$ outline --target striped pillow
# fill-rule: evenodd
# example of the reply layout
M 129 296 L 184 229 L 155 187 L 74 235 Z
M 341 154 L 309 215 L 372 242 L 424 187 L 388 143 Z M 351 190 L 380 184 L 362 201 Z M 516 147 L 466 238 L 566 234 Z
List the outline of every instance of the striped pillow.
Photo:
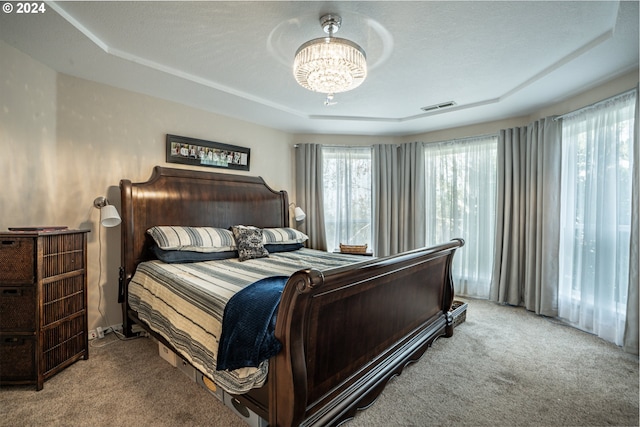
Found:
M 262 228 L 263 234 L 263 244 L 283 244 L 302 243 L 308 240 L 308 236 L 301 232 L 292 228 Z
M 164 250 L 171 250 L 201 252 L 214 252 L 233 251 L 237 249 L 233 235 L 230 230 L 210 227 L 165 226 L 155 226 L 146 231 L 152 236 L 158 247 Z

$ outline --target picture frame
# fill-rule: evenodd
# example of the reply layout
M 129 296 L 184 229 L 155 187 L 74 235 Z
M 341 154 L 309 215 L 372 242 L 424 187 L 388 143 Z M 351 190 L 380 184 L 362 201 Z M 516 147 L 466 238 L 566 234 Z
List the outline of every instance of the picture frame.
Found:
M 235 170 L 250 171 L 250 149 L 238 146 L 216 142 L 175 135 L 166 134 L 166 159 L 167 163 L 176 163 L 197 166 L 202 166 Z

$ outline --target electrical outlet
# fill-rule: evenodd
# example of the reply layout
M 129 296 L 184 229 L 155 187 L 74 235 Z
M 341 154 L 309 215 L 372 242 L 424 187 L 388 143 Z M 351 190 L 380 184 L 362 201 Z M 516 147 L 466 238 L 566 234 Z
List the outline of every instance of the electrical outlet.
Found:
M 89 340 L 93 340 L 97 338 L 98 336 L 96 330 L 90 330 L 88 333 L 88 338 Z
M 97 335 L 97 337 L 101 339 L 104 338 L 104 333 L 105 333 L 102 327 L 98 326 L 96 329 Z

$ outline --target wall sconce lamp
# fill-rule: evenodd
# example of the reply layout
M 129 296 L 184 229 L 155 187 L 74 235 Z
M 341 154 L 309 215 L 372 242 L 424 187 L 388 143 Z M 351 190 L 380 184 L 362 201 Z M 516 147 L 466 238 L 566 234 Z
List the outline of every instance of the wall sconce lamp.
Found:
M 301 208 L 296 206 L 295 203 L 290 203 L 289 207 L 293 206 L 294 208 L 294 217 L 296 221 L 296 222 L 300 222 L 304 220 L 306 218 L 306 214 L 305 213 Z
M 100 209 L 101 224 L 105 227 L 115 227 L 121 223 L 121 219 L 119 215 L 115 206 L 109 204 L 108 200 L 104 197 L 100 196 L 95 199 L 93 203 L 95 208 Z

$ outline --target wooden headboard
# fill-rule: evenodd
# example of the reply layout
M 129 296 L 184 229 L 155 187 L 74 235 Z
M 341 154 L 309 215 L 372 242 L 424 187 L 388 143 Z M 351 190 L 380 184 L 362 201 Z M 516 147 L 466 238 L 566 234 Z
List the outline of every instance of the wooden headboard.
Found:
M 152 240 L 146 232 L 151 227 L 157 225 L 207 226 L 223 228 L 228 228 L 234 225 L 253 225 L 260 228 L 289 226 L 289 205 L 286 191 L 276 191 L 270 188 L 261 177 L 247 176 L 168 168 L 156 166 L 148 182 L 134 183 L 126 179 L 120 180 L 122 222 L 121 226 L 122 262 L 120 277 L 121 281 L 120 298 L 121 303 L 126 293 L 126 286 L 133 275 L 139 263 L 153 258 L 150 248 Z
M 422 248 L 387 257 L 368 260 L 320 272 L 312 268 L 300 269 L 289 278 L 283 290 L 277 313 L 275 336 L 282 344 L 282 350 L 269 361 L 268 379 L 265 385 L 233 398 L 275 426 L 308 425 L 338 425 L 372 403 L 390 379 L 401 372 L 407 364 L 418 359 L 437 337 L 453 335 L 453 318 L 449 311 L 454 296 L 451 268 L 454 253 L 464 242 L 460 240 L 428 248 Z M 122 261 L 121 290 L 124 334 L 131 337 L 133 323 L 137 322 L 168 347 L 175 349 L 163 336 L 144 323 L 128 305 L 127 286 L 139 262 L 152 258 L 150 248 L 152 241 L 145 231 L 155 225 L 176 225 L 228 227 L 238 224 L 254 225 L 262 228 L 289 226 L 288 194 L 271 190 L 261 178 L 156 167 L 148 182 L 132 184 L 128 179 L 120 182 L 122 201 Z

